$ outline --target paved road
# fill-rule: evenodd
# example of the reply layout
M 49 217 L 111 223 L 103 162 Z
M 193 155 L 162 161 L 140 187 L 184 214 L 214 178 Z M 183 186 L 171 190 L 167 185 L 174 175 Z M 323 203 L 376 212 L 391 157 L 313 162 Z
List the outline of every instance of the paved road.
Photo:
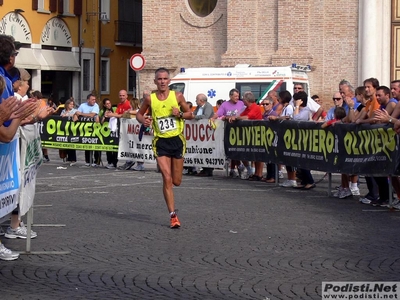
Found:
M 32 243 L 32 251 L 44 251 L 44 254 L 22 255 L 18 260 L 10 262 L 0 261 L 0 299 L 214 299 L 321 299 L 321 281 L 400 281 L 399 231 L 400 213 L 362 205 L 355 198 L 342 200 L 326 197 L 327 182 L 323 181 L 312 191 L 302 191 L 280 188 L 269 184 L 226 178 L 220 170 L 213 179 L 185 176 L 181 186 L 175 189 L 176 203 L 183 228 L 176 230 L 169 229 L 167 209 L 163 201 L 160 175 L 149 165 L 146 172 L 120 171 L 79 167 L 83 164 L 65 169 L 56 169 L 60 164 L 53 153 L 52 160 L 40 168 L 34 212 L 34 223 L 40 225 L 65 224 L 65 227 L 35 226 L 38 236 Z M 6 246 L 19 251 L 25 250 L 25 240 L 9 240 L 1 237 Z M 69 251 L 70 254 L 56 255 L 49 251 Z M 340 178 L 334 177 L 335 184 Z

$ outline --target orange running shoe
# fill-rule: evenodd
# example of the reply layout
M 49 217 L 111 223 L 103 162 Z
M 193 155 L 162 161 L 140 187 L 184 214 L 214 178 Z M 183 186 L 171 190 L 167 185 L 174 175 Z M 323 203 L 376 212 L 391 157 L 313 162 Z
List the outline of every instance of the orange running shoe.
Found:
M 176 214 L 174 214 L 170 219 L 170 228 L 179 228 L 181 226 L 180 223 L 180 222 Z

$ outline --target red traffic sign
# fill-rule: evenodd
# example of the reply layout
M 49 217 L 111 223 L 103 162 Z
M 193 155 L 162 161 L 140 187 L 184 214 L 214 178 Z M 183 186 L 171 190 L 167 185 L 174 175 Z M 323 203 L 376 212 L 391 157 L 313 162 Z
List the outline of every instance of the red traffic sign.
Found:
M 135 54 L 131 56 L 130 60 L 130 64 L 131 68 L 135 71 L 139 71 L 143 69 L 145 65 L 145 59 L 143 55 L 139 54 Z

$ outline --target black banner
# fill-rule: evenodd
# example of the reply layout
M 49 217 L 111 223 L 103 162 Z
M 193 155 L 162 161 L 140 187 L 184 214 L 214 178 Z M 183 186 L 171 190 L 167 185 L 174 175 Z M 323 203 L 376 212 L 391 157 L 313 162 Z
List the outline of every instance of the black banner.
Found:
M 339 123 L 325 129 L 321 129 L 321 123 L 292 121 L 242 121 L 225 124 L 224 144 L 227 157 L 232 159 L 254 161 L 272 162 L 306 169 L 337 173 L 386 175 L 391 174 L 398 174 L 399 156 L 399 138 L 393 129 L 392 125 L 346 124 Z
M 111 132 L 108 126 L 108 122 L 104 122 L 103 124 L 94 122 L 93 118 L 85 118 L 75 122 L 70 118 L 55 116 L 50 116 L 39 123 L 39 129 L 43 147 L 46 148 L 69 149 L 82 150 L 105 151 L 110 151 L 117 152 L 119 141 L 118 133 Z

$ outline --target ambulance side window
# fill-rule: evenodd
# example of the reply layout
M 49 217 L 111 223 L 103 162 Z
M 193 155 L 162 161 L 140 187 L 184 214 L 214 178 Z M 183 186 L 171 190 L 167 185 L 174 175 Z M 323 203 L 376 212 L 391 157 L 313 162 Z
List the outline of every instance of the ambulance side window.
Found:
M 275 91 L 279 92 L 283 90 L 286 90 L 286 82 L 281 82 L 283 83 L 278 84 L 278 82 L 259 82 L 257 83 L 238 83 L 236 84 L 236 88 L 240 91 L 240 95 L 243 96 L 245 92 L 250 91 L 253 93 L 256 99 L 261 99 L 263 95 L 264 96 L 266 92 L 272 89 L 277 90 Z
M 179 92 L 184 93 L 185 87 L 185 83 L 174 83 L 170 85 L 169 84 L 169 89 L 175 91 Z

